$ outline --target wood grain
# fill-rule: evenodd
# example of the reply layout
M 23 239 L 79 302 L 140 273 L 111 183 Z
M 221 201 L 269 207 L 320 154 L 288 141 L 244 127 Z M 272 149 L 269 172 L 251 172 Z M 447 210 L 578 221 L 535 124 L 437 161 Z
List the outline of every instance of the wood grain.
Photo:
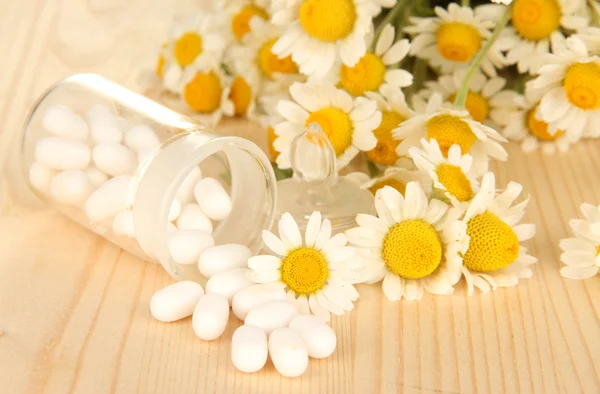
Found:
M 565 155 L 546 158 L 539 154 L 524 155 L 516 146 L 509 147 L 510 162 L 493 166 L 500 184 L 518 180 L 533 197 L 525 219 L 538 225 L 538 233 L 529 246 L 539 259 L 533 278 L 512 289 L 503 289 L 489 295 L 468 297 L 462 287 L 451 297 L 425 296 L 421 302 L 387 302 L 378 286 L 360 286 L 361 297 L 354 312 L 332 322 L 340 343 L 332 358 L 320 361 L 312 360 L 307 373 L 298 379 L 282 378 L 269 363 L 264 371 L 250 375 L 236 372 L 229 359 L 230 336 L 240 322 L 232 318 L 225 335 L 215 342 L 203 342 L 194 337 L 189 319 L 173 324 L 160 324 L 149 317 L 148 302 L 154 291 L 172 281 L 158 265 L 140 261 L 23 194 L 15 156 L 18 131 L 32 102 L 50 83 L 75 72 L 94 71 L 140 92 L 139 71 L 152 67 L 156 50 L 173 15 L 200 7 L 201 0 L 85 0 L 0 0 L 0 48 L 3 58 L 0 80 L 0 160 L 4 169 L 0 195 L 4 201 L 0 216 L 0 331 L 0 393 L 12 394 L 261 393 L 600 393 L 600 278 L 572 282 L 559 277 L 558 240 L 569 235 L 568 221 L 579 215 L 578 207 L 583 201 L 600 204 L 600 142 L 582 142 Z M 228 122 L 220 129 L 222 133 L 244 135 L 264 145 L 264 133 L 249 123 Z

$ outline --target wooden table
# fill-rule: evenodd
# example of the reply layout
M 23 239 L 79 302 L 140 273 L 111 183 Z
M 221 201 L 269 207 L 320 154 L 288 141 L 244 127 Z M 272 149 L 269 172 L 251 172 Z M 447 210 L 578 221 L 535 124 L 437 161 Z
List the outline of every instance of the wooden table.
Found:
M 332 322 L 340 343 L 334 355 L 325 361 L 311 361 L 307 373 L 299 379 L 282 378 L 269 363 L 264 371 L 249 375 L 237 372 L 229 361 L 230 337 L 240 321 L 232 319 L 222 339 L 205 343 L 194 337 L 189 319 L 175 324 L 160 324 L 149 316 L 148 301 L 155 290 L 172 282 L 160 266 L 138 260 L 22 193 L 13 143 L 30 105 L 49 84 L 74 72 L 95 71 L 140 92 L 139 71 L 153 66 L 156 49 L 164 36 L 172 14 L 195 9 L 202 0 L 126 0 L 0 0 L 0 53 L 3 58 L 0 83 L 2 125 L 0 137 L 0 156 L 4 165 L 0 226 L 0 331 L 0 394 L 111 393 L 126 394 L 145 393 L 326 393 L 531 393 L 596 393 L 600 391 L 600 277 L 580 282 L 560 278 L 558 240 L 568 235 L 568 220 L 578 216 L 580 202 L 600 203 L 600 142 L 582 142 L 564 156 L 546 157 L 536 153 L 526 156 L 514 145 L 509 148 L 510 162 L 494 166 L 501 186 L 511 180 L 520 181 L 533 196 L 526 218 L 538 225 L 538 232 L 530 247 L 539 260 L 532 279 L 523 281 L 519 287 L 468 297 L 462 287 L 451 297 L 425 296 L 421 302 L 387 302 L 379 286 L 359 286 L 361 297 L 354 312 Z M 241 133 L 264 144 L 264 136 L 258 127 L 230 122 L 220 129 L 224 133 Z

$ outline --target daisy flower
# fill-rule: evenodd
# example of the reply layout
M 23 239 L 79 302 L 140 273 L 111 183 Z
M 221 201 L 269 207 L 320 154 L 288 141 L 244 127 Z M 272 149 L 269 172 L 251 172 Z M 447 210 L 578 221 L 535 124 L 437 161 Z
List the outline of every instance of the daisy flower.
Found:
M 269 95 L 260 97 L 259 101 L 260 105 L 264 112 L 264 114 L 258 116 L 258 120 L 267 133 L 267 146 L 271 162 L 276 164 L 276 160 L 279 154 L 274 147 L 274 143 L 277 138 L 275 131 L 275 126 L 284 120 L 278 112 L 276 108 L 278 102 L 281 100 L 290 99 L 287 94 L 277 96 Z
M 183 87 L 181 91 L 181 96 L 188 107 L 198 113 L 209 117 L 209 121 L 212 125 L 216 125 L 220 120 L 222 115 L 233 116 L 235 109 L 234 103 L 230 100 L 230 82 L 226 76 L 217 68 L 209 68 L 201 71 L 186 72 L 183 83 Z
M 342 88 L 355 97 L 363 95 L 367 92 L 376 92 L 383 86 L 389 85 L 398 88 L 402 88 L 412 85 L 413 77 L 411 73 L 405 70 L 396 68 L 397 64 L 405 58 L 410 48 L 409 40 L 405 39 L 394 42 L 395 30 L 391 25 L 387 24 L 383 29 L 378 39 L 373 52 L 368 50 L 355 65 L 351 66 L 343 64 L 337 64 L 323 80 L 331 83 Z M 374 38 L 372 34 L 367 34 L 367 47 L 371 47 L 371 43 Z
M 493 77 L 489 78 L 480 72 L 473 75 L 466 101 L 466 109 L 475 121 L 488 124 L 492 122 L 496 124 L 504 124 L 506 116 L 516 108 L 515 100 L 518 96 L 517 92 L 505 88 L 507 80 L 501 77 Z M 442 95 L 443 100 L 449 103 L 453 103 L 465 77 L 465 70 L 458 70 L 452 74 L 440 76 L 437 81 L 429 81 L 425 82 L 425 88 L 418 93 L 418 94 L 428 100 L 433 94 L 438 93 Z
M 576 141 L 582 136 L 593 136 L 598 135 L 598 124 L 600 124 L 600 57 L 590 55 L 587 46 L 578 36 L 571 36 L 566 41 L 565 48 L 548 57 L 546 63 L 539 71 L 539 76 L 527 84 L 534 94 L 542 96 L 541 102 L 538 108 L 538 118 L 548 123 L 548 132 L 553 135 L 559 130 L 564 130 L 571 141 Z
M 408 152 L 413 159 L 416 166 L 422 171 L 426 173 L 433 182 L 434 187 L 442 191 L 447 198 L 451 201 L 453 206 L 463 208 L 472 200 L 480 186 L 473 176 L 472 171 L 473 158 L 468 154 L 462 155 L 460 145 L 452 145 L 448 152 L 447 159 L 442 153 L 436 139 L 429 141 L 423 140 L 421 142 L 423 149 L 411 147 Z
M 460 213 L 451 208 L 445 203 L 436 199 L 429 200 L 417 182 L 410 182 L 406 187 L 405 197 L 393 187 L 385 187 L 377 191 L 375 198 L 375 206 L 377 217 L 364 214 L 357 215 L 356 220 L 359 226 L 346 232 L 349 242 L 357 248 L 357 253 L 364 264 L 358 272 L 361 282 L 374 283 L 383 280 L 382 287 L 387 299 L 394 301 L 404 298 L 408 300 L 420 300 L 425 291 L 434 294 L 452 294 L 453 286 L 460 277 L 460 268 L 462 261 L 460 253 L 466 250 L 466 234 L 464 224 L 457 220 Z
M 580 0 L 514 0 L 511 19 L 513 25 L 506 28 L 496 43 L 497 47 L 503 51 L 507 51 L 506 62 L 510 66 L 516 64 L 520 73 L 536 73 L 544 63 L 544 57 L 550 52 L 550 42 L 564 36 L 562 30 L 574 31 L 586 25 L 586 19 L 577 15 Z M 495 21 L 499 20 L 504 12 L 504 6 L 486 5 L 476 8 L 476 15 L 486 19 Z
M 380 124 L 373 132 L 377 140 L 377 145 L 373 149 L 365 152 L 370 161 L 376 164 L 385 166 L 398 165 L 401 158 L 395 151 L 400 141 L 393 138 L 392 134 L 392 130 L 399 126 L 402 122 L 414 116 L 414 112 L 409 107 L 402 91 L 389 85 L 385 85 L 380 88 L 380 93 L 370 92 L 366 92 L 365 95 L 368 99 L 374 100 L 377 104 L 377 108 L 382 114 L 382 119 Z
M 274 144 L 275 148 L 280 154 L 277 160 L 278 166 L 283 169 L 290 168 L 290 146 L 295 137 L 303 133 L 305 127 L 314 122 L 318 124 L 329 139 L 337 157 L 336 164 L 338 170 L 344 167 L 361 151 L 368 151 L 376 147 L 377 141 L 372 131 L 380 125 L 382 116 L 375 101 L 361 97 L 354 99 L 344 90 L 336 89 L 333 85 L 308 83 L 294 83 L 289 90 L 293 101 L 285 100 L 279 101 L 277 108 L 284 121 L 276 125 L 275 131 L 278 137 Z
M 408 169 L 400 167 L 388 167 L 381 176 L 371 178 L 366 173 L 358 172 L 349 173 L 345 177 L 358 184 L 361 189 L 368 189 L 374 196 L 381 189 L 386 186 L 393 188 L 405 196 L 406 187 L 409 182 L 417 182 L 428 195 L 431 191 L 431 180 L 421 171 Z
M 250 22 L 254 17 L 264 21 L 269 20 L 270 16 L 268 11 L 270 3 L 270 0 L 221 0 L 220 8 L 224 8 L 231 17 L 229 28 L 231 33 L 238 41 L 242 41 L 247 34 L 253 30 Z
M 393 132 L 394 138 L 402 140 L 397 148 L 397 153 L 401 156 L 407 155 L 410 147 L 419 146 L 422 139 L 436 140 L 443 155 L 447 158 L 451 145 L 459 145 L 462 154 L 470 154 L 474 159 L 473 170 L 475 176 L 479 176 L 486 172 L 488 167 L 488 158 L 492 158 L 503 161 L 507 161 L 507 153 L 500 143 L 506 141 L 497 131 L 472 119 L 466 110 L 458 110 L 441 106 L 441 96 L 436 94 L 428 102 L 426 113 L 417 115 L 403 122 Z
M 164 47 L 162 55 L 164 59 L 161 69 L 163 83 L 166 89 L 175 93 L 180 92 L 186 71 L 218 66 L 227 42 L 223 37 L 223 20 L 217 15 L 200 12 L 183 20 L 177 20 L 173 25 L 169 34 L 169 39 Z
M 288 299 L 296 304 L 302 314 L 313 314 L 326 321 L 330 321 L 330 313 L 340 315 L 353 309 L 353 303 L 359 296 L 353 285 L 356 275 L 352 270 L 354 264 L 355 248 L 346 245 L 347 241 L 345 234 L 331 235 L 332 228 L 329 219 L 322 219 L 320 212 L 314 212 L 309 219 L 303 240 L 302 235 L 292 216 L 288 213 L 283 214 L 279 223 L 279 237 L 268 231 L 263 231 L 263 240 L 266 247 L 274 254 L 251 257 L 248 261 L 248 266 L 252 270 L 251 277 L 254 282 L 265 284 L 269 283 L 278 284 L 285 289 Z
M 577 36 L 585 43 L 589 50 L 590 54 L 596 55 L 600 55 L 600 27 L 587 26 L 581 29 L 577 32 Z M 600 7 L 600 1 L 597 6 Z
M 291 55 L 293 60 L 297 63 L 302 73 L 306 75 L 314 74 L 320 77 L 324 76 L 331 68 L 337 59 L 341 59 L 342 63 L 351 67 L 355 65 L 366 52 L 365 35 L 371 30 L 372 18 L 381 8 L 371 0 L 279 0 L 274 3 L 274 13 L 271 22 L 285 27 L 285 31 L 271 50 L 280 57 Z
M 548 124 L 537 117 L 537 109 L 539 105 L 539 100 L 534 99 L 530 93 L 526 91 L 526 95 L 520 95 L 515 101 L 518 106 L 512 113 L 508 114 L 506 125 L 502 131 L 502 135 L 511 140 L 521 142 L 521 149 L 525 152 L 530 152 L 540 148 L 544 154 L 551 155 L 557 151 L 564 152 L 568 150 L 571 143 L 564 132 L 560 130 L 553 134 L 548 133 Z
M 465 68 L 492 35 L 491 30 L 494 26 L 494 22 L 483 19 L 476 15 L 470 7 L 462 7 L 455 3 L 450 3 L 447 10 L 441 7 L 435 7 L 436 17 L 421 18 L 411 16 L 410 21 L 412 25 L 405 28 L 406 32 L 414 36 L 412 41 L 410 54 L 419 58 L 427 60 L 432 67 L 440 69 L 445 74 L 461 68 Z M 494 44 L 485 56 L 480 66 L 485 73 L 491 76 L 496 76 L 496 69 L 504 67 L 504 58 Z
M 580 206 L 585 220 L 577 219 L 571 221 L 570 224 L 575 238 L 562 239 L 559 244 L 560 248 L 565 252 L 561 254 L 560 260 L 566 265 L 560 271 L 562 276 L 571 279 L 587 279 L 596 275 L 600 268 L 600 259 L 599 255 L 600 247 L 600 207 L 585 203 Z
M 245 73 L 241 73 L 234 76 L 231 83 L 228 99 L 234 104 L 233 116 L 246 117 L 252 119 L 254 118 L 256 107 L 256 100 L 260 90 L 260 86 L 259 81 L 252 76 Z
M 532 276 L 530 265 L 534 264 L 538 259 L 527 254 L 527 249 L 519 243 L 534 237 L 535 231 L 535 224 L 518 224 L 524 215 L 528 199 L 518 204 L 512 205 L 522 191 L 522 186 L 514 182 L 509 183 L 506 190 L 496 195 L 494 174 L 489 172 L 483 178 L 480 190 L 471 202 L 462 220 L 466 225 L 469 238 L 468 248 L 463 256 L 463 265 L 460 269 L 466 280 L 469 296 L 473 293 L 475 286 L 485 293 L 500 287 L 510 287 L 515 286 L 520 278 L 528 278 Z

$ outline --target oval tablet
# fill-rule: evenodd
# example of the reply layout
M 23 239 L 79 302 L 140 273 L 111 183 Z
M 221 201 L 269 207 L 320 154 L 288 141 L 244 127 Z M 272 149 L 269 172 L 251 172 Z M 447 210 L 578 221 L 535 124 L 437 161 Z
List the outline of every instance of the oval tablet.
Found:
M 319 359 L 329 357 L 334 351 L 336 347 L 337 341 L 335 333 L 332 328 L 317 317 L 313 315 L 299 315 L 290 322 L 289 328 L 297 330 L 300 334 L 307 348 L 310 357 Z
M 267 334 L 278 328 L 287 327 L 294 317 L 298 316 L 298 311 L 295 305 L 291 302 L 287 300 L 273 300 L 262 304 L 250 310 L 246 315 L 245 324 L 250 324 L 258 327 L 264 329 Z
M 85 171 L 89 178 L 94 188 L 98 188 L 100 186 L 108 180 L 108 175 L 103 172 L 97 168 L 95 167 L 88 167 Z
M 196 264 L 201 253 L 208 248 L 214 246 L 214 240 L 211 235 L 201 231 L 185 230 L 180 230 L 169 233 L 169 250 L 174 263 L 185 265 L 192 264 Z
M 103 143 L 107 142 L 114 143 L 120 143 L 123 138 L 123 133 L 121 129 L 120 122 L 114 113 L 109 108 L 102 105 L 95 105 L 90 108 L 86 114 L 86 118 L 89 122 L 90 132 L 93 140 L 97 143 Z
M 232 202 L 230 197 L 221 184 L 215 178 L 202 178 L 197 184 L 194 189 L 194 195 L 200 207 L 208 217 L 214 220 L 222 220 L 228 217 L 232 209 Z
M 152 149 L 157 147 L 160 145 L 160 141 L 154 131 L 150 127 L 146 125 L 140 124 L 133 127 L 126 132 L 124 138 L 124 144 L 130 149 L 136 152 L 146 149 Z
M 130 210 L 126 210 L 115 215 L 112 225 L 112 230 L 116 235 L 129 237 L 130 239 L 135 237 L 134 223 L 133 212 Z
M 89 147 L 84 143 L 80 141 L 58 137 L 51 137 L 41 139 L 37 142 L 34 155 L 37 161 L 43 164 L 47 167 L 58 170 L 82 170 L 86 168 L 90 162 L 91 158 L 91 152 Z
M 267 334 L 260 328 L 250 325 L 244 325 L 236 329 L 231 340 L 231 357 L 235 368 L 242 372 L 249 373 L 253 373 L 262 369 L 267 362 L 268 354 Z
M 249 269 L 245 268 L 235 269 L 218 273 L 212 276 L 206 283 L 206 292 L 211 293 L 220 294 L 226 297 L 229 303 L 231 302 L 235 293 L 254 284 L 249 277 Z
M 193 313 L 192 322 L 193 330 L 198 337 L 203 340 L 213 340 L 219 338 L 225 330 L 229 317 L 229 305 L 226 298 L 221 295 L 208 293 L 201 297 L 196 306 Z
M 179 320 L 192 315 L 195 307 L 204 293 L 201 285 L 195 282 L 187 281 L 184 281 L 175 283 L 157 291 L 152 297 L 150 301 L 150 311 L 153 317 L 158 320 L 164 322 L 171 322 Z
M 84 119 L 69 108 L 63 105 L 52 105 L 45 110 L 42 119 L 42 124 L 47 131 L 57 136 L 85 141 L 89 133 L 88 125 Z
M 132 177 L 128 176 L 121 176 L 110 179 L 106 182 L 90 195 L 85 205 L 85 213 L 92 222 L 99 222 L 114 217 L 117 213 L 129 209 L 132 204 Z
M 299 332 L 290 328 L 278 328 L 270 334 L 268 342 L 269 354 L 276 369 L 281 375 L 292 378 L 302 375 L 306 370 L 308 366 L 308 351 L 301 337 Z
M 237 268 L 248 268 L 247 261 L 251 257 L 252 253 L 246 246 L 237 244 L 226 244 L 213 247 L 208 249 L 203 252 L 198 261 L 198 267 L 203 276 L 209 278 L 215 274 Z
M 233 298 L 231 303 L 233 312 L 236 317 L 243 321 L 249 311 L 267 302 L 274 300 L 285 300 L 285 290 L 280 286 L 273 286 L 270 284 L 257 284 L 241 290 L 236 293 Z
M 181 212 L 182 207 L 180 202 L 176 199 L 172 202 L 169 212 L 168 216 L 168 220 L 171 222 L 175 221 L 179 216 Z
M 200 230 L 208 233 L 212 233 L 213 227 L 211 220 L 203 213 L 198 204 L 192 203 L 188 203 L 182 206 L 181 211 L 176 221 L 177 227 L 182 230 Z
M 49 168 L 42 164 L 38 162 L 34 162 L 31 166 L 29 172 L 29 180 L 32 186 L 39 190 L 46 192 L 49 192 L 51 183 L 54 177 L 58 172 L 58 171 Z
M 74 170 L 60 172 L 56 175 L 51 182 L 50 189 L 52 197 L 59 202 L 74 205 L 79 205 L 85 201 L 93 191 L 93 186 L 88 176 L 84 171 Z
M 95 146 L 92 154 L 94 162 L 98 168 L 109 175 L 114 177 L 122 175 L 132 175 L 137 166 L 137 158 L 135 154 L 126 147 L 118 143 L 110 142 L 103 142 Z

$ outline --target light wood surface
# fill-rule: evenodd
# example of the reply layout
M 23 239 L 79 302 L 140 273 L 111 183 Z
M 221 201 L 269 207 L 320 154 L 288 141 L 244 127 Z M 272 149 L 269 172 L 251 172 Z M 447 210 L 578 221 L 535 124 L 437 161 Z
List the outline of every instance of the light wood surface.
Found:
M 0 394 L 116 393 L 121 394 L 152 393 L 312 393 L 595 393 L 600 392 L 600 278 L 572 282 L 559 277 L 558 240 L 568 235 L 568 221 L 579 215 L 578 207 L 581 202 L 600 203 L 600 141 L 577 144 L 567 155 L 548 158 L 535 153 L 527 156 L 511 145 L 509 163 L 493 166 L 501 185 L 513 180 L 520 182 L 533 197 L 525 218 L 539 226 L 530 249 L 540 258 L 533 277 L 515 288 L 499 290 L 492 294 L 467 296 L 462 287 L 451 297 L 425 296 L 421 302 L 387 302 L 379 286 L 362 286 L 355 311 L 332 321 L 340 344 L 332 357 L 322 361 L 311 360 L 307 373 L 299 379 L 286 379 L 277 374 L 270 362 L 262 372 L 250 375 L 236 372 L 229 359 L 231 333 L 241 323 L 232 319 L 222 339 L 205 343 L 194 337 L 189 319 L 175 324 L 160 324 L 149 316 L 148 301 L 155 290 L 172 282 L 161 267 L 135 258 L 19 192 L 14 141 L 30 105 L 49 84 L 74 72 L 94 71 L 139 92 L 139 72 L 153 65 L 155 53 L 173 14 L 198 8 L 201 1 L 181 0 L 0 0 L 0 53 L 3 59 L 0 74 L 0 157 L 4 169 L 0 197 L 5 202 L 0 212 L 0 334 Z M 264 145 L 264 135 L 256 126 L 228 122 L 220 132 L 246 135 Z

